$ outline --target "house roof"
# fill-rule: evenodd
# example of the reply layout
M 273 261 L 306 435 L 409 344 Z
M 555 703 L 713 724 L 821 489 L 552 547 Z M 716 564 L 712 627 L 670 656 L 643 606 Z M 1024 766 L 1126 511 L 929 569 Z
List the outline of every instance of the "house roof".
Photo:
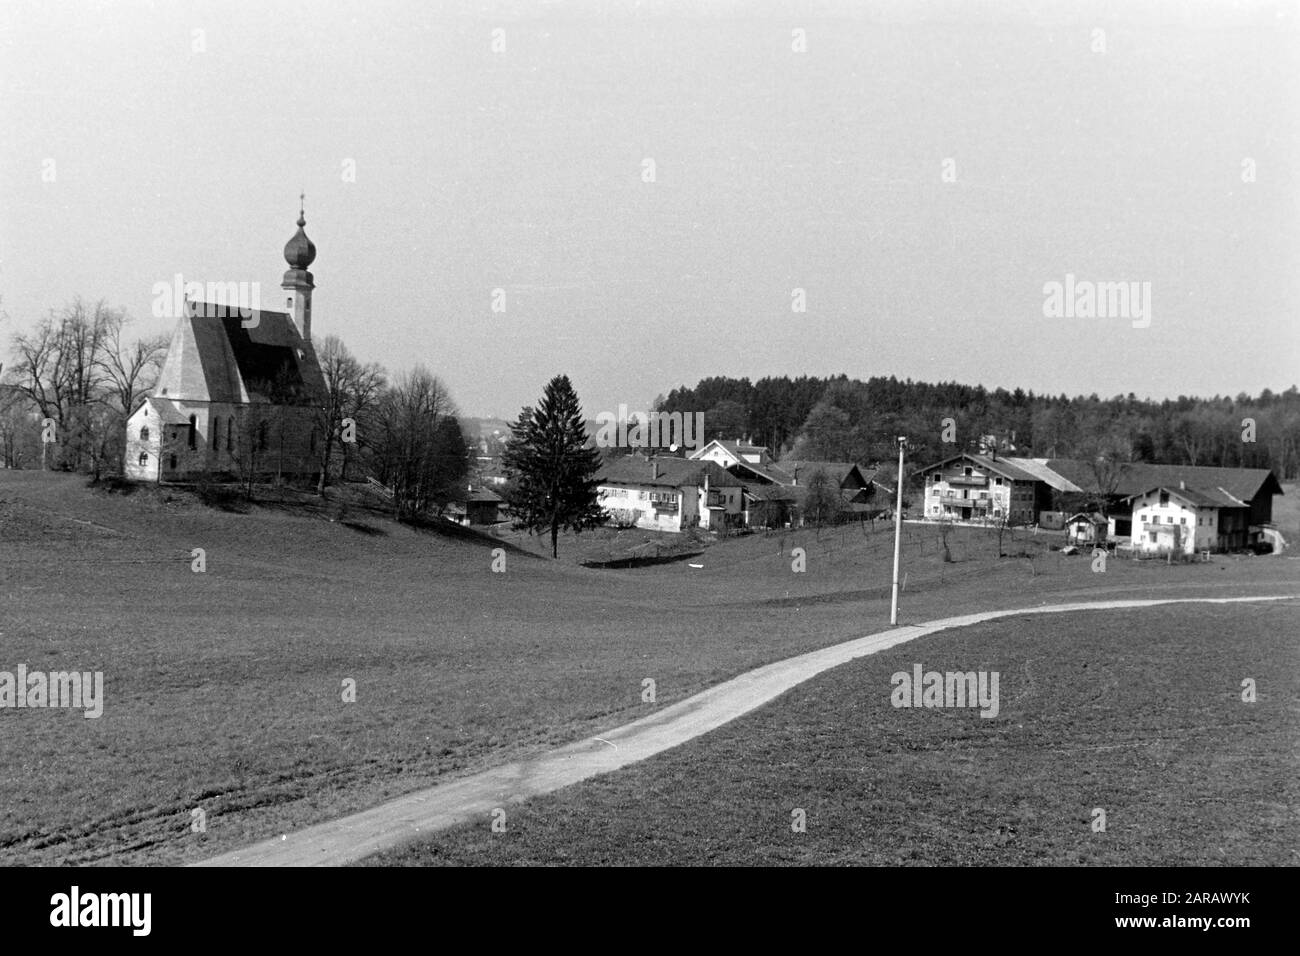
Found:
M 746 455 L 758 456 L 761 461 L 770 461 L 768 446 L 760 446 L 744 443 L 739 440 L 733 440 L 713 439 L 692 453 L 691 457 L 695 459 L 701 458 L 711 446 L 718 445 L 736 457 L 741 458 Z
M 727 469 L 732 473 L 743 479 L 749 474 L 758 479 L 762 484 L 793 485 L 793 477 L 780 466 L 770 463 L 761 465 L 748 462 L 742 460 L 731 465 Z
M 671 457 L 651 459 L 633 455 L 608 460 L 597 473 L 596 480 L 599 484 L 618 484 L 676 488 L 684 486 L 702 486 L 707 478 L 710 486 L 735 487 L 740 484 L 737 478 L 715 462 Z
M 1066 477 L 1049 468 L 1046 459 L 1036 459 L 1011 456 L 998 461 L 1009 461 L 1015 467 L 1045 483 L 1050 487 L 1057 490 L 1067 492 L 1081 492 L 1082 488 Z
M 1089 522 L 1095 525 L 1102 525 L 1108 523 L 1106 517 L 1097 512 L 1089 513 L 1080 512 L 1069 516 L 1066 520 L 1066 524 L 1072 524 L 1077 522 L 1075 521 Z
M 1133 500 L 1155 491 L 1163 491 L 1197 507 L 1243 507 L 1245 503 L 1220 489 L 1205 490 L 1188 487 L 1156 485 L 1130 496 L 1125 500 Z
M 1222 500 L 1236 499 L 1236 506 L 1250 502 L 1260 495 L 1279 495 L 1284 492 L 1272 470 L 1141 463 L 1126 463 L 1119 466 L 1115 481 L 1114 495 L 1127 498 L 1143 494 L 1159 485 L 1175 489 L 1182 483 L 1206 493 L 1221 492 L 1228 497 Z M 1046 463 L 1051 470 L 1067 477 L 1083 489 L 1095 492 L 1101 490 L 1092 463 L 1086 460 L 1066 459 L 1050 459 Z
M 247 320 L 221 304 L 191 303 L 194 312 L 181 317 L 176 326 L 153 394 L 179 400 L 240 403 L 271 400 L 280 391 L 281 404 L 311 404 L 319 400 L 324 391 L 324 381 L 311 343 L 302 338 L 292 319 L 285 313 L 253 310 Z
M 985 455 L 969 453 L 961 453 L 917 470 L 914 474 L 925 474 L 943 467 L 955 461 L 967 460 L 984 470 L 1015 480 L 1024 481 L 1040 481 L 1045 479 L 1016 463 L 1022 459 L 993 458 Z
M 746 484 L 744 488 L 744 496 L 757 501 L 780 501 L 795 502 L 801 500 L 802 495 L 799 493 L 807 489 L 798 489 L 784 484 Z
M 810 475 L 819 470 L 824 472 L 840 486 L 855 470 L 864 484 L 868 484 L 874 476 L 874 472 L 867 472 L 854 462 L 821 461 L 817 460 L 797 460 L 785 459 L 780 462 L 781 468 L 793 477 L 797 473 L 806 480 Z
M 502 497 L 489 489 L 481 487 L 477 487 L 458 492 L 452 500 L 464 503 L 497 503 L 503 501 Z

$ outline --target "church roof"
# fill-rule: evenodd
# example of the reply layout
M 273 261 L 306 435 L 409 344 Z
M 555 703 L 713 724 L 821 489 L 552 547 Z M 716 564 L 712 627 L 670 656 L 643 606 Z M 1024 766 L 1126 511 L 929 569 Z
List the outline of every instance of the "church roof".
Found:
M 170 399 L 157 397 L 152 397 L 147 400 L 157 412 L 162 424 L 177 424 L 188 425 L 189 421 L 188 417 L 180 411 Z
M 285 313 L 254 310 L 248 318 L 225 314 L 225 306 L 191 302 L 191 313 L 178 320 L 155 390 L 157 396 L 180 400 L 243 403 L 254 401 L 273 401 L 278 404 L 314 404 L 323 395 L 324 383 L 311 342 L 303 339 L 289 316 Z

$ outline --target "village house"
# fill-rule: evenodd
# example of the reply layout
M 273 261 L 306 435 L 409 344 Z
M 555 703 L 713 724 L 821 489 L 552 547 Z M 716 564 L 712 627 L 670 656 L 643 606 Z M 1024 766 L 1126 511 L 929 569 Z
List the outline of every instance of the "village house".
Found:
M 889 508 L 893 489 L 878 483 L 874 473 L 853 462 L 798 460 L 786 459 L 776 463 L 765 457 L 753 462 L 746 456 L 729 465 L 727 470 L 744 484 L 745 526 L 754 528 L 796 526 L 802 523 L 802 509 L 810 479 L 818 472 L 823 472 L 839 492 L 845 515 L 861 518 L 875 516 Z
M 743 504 L 741 483 L 715 462 L 671 457 L 645 457 L 635 454 L 609 459 L 597 474 L 599 503 L 615 525 L 678 532 L 694 527 L 716 530 L 740 524 Z
M 923 517 L 928 520 L 1001 521 L 1026 525 L 1035 523 L 1039 512 L 1050 508 L 1052 487 L 1059 486 L 1061 490 L 1079 491 L 1077 487 L 1059 476 L 1052 475 L 1032 460 L 963 453 L 923 468 L 917 472 L 924 485 Z
M 465 491 L 459 492 L 453 497 L 444 510 L 444 516 L 457 523 L 466 526 L 478 526 L 495 524 L 504 519 L 502 513 L 504 502 L 501 496 L 491 489 L 470 484 Z
M 312 273 L 308 271 L 317 251 L 304 232 L 305 220 L 300 211 L 297 231 L 283 250 L 289 269 L 283 275 L 284 312 L 239 308 L 233 303 L 185 302 L 155 386 L 142 405 L 128 418 L 124 472 L 128 478 L 146 481 L 184 481 L 210 476 L 243 476 L 249 472 L 273 473 L 283 477 L 303 477 L 318 473 L 318 411 L 325 385 L 311 341 Z
M 1193 489 L 1183 482 L 1173 487 L 1157 486 L 1130 498 L 1133 532 L 1131 538 L 1133 550 L 1145 553 L 1190 555 L 1198 551 L 1222 551 L 1243 548 L 1249 539 L 1250 516 L 1248 506 L 1224 492 Z
M 1098 512 L 1086 513 L 1081 512 L 1070 516 L 1064 521 L 1067 542 L 1077 545 L 1086 545 L 1097 544 L 1106 540 L 1108 523 L 1106 518 Z
M 1075 513 L 1055 526 L 1065 527 L 1071 543 L 1096 543 L 1107 540 L 1145 552 L 1208 550 L 1221 551 L 1254 548 L 1267 540 L 1278 551 L 1284 543 L 1272 523 L 1272 497 L 1283 492 L 1271 470 L 1135 463 L 1099 463 L 1070 459 L 1041 459 L 962 454 L 916 471 L 925 486 L 925 520 L 997 521 L 1006 516 L 1018 524 L 1034 524 L 1052 513 L 1053 500 L 1090 499 L 1106 512 Z
M 766 446 L 758 446 L 750 444 L 747 438 L 743 440 L 712 440 L 689 455 L 689 459 L 712 461 L 725 468 L 740 463 L 762 465 L 771 463 L 772 459 Z
M 1136 548 L 1144 536 L 1149 544 L 1149 530 L 1143 528 L 1134 511 L 1136 499 L 1157 487 L 1190 490 L 1208 496 L 1224 510 L 1216 519 L 1218 543 L 1210 550 L 1232 550 L 1253 548 L 1265 541 L 1272 542 L 1278 550 L 1282 540 L 1272 525 L 1272 498 L 1284 494 L 1279 481 L 1270 469 L 1179 465 L 1133 462 L 1098 469 L 1092 462 L 1073 459 L 1050 459 L 1044 465 L 1054 473 L 1064 476 L 1105 503 L 1109 538 L 1119 540 L 1130 539 Z

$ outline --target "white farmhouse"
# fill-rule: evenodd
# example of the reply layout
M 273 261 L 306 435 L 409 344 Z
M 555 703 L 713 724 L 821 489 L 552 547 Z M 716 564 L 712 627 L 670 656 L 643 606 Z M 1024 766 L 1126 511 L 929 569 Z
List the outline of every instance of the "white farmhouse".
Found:
M 646 459 L 639 454 L 610 460 L 597 475 L 599 503 L 615 524 L 664 531 L 679 532 L 692 527 L 716 529 L 740 523 L 743 507 L 741 482 L 716 463 L 671 457 Z
M 1132 547 L 1140 553 L 1157 554 L 1169 553 L 1190 555 L 1198 551 L 1225 551 L 1228 541 L 1249 523 L 1248 509 L 1239 502 L 1216 489 L 1208 492 L 1189 488 L 1184 481 L 1177 487 L 1156 487 L 1128 499 L 1132 506 Z

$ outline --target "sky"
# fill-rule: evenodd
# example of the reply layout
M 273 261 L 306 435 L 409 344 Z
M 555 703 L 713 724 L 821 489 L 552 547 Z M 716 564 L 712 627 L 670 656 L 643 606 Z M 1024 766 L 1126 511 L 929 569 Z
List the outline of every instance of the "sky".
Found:
M 880 375 L 1078 394 L 1167 397 L 1281 390 L 1300 380 L 1300 19 L 1295 2 L 704 2 L 537 2 L 97 3 L 2 0 L 0 29 L 0 345 L 76 296 L 127 308 L 140 335 L 170 331 L 175 319 L 153 316 L 156 283 L 184 280 L 260 283 L 263 304 L 274 304 L 304 190 L 307 232 L 316 245 L 313 339 L 338 334 L 358 357 L 399 373 L 420 362 L 445 381 L 465 414 L 514 418 L 558 372 L 570 375 L 587 413 L 647 408 L 656 395 L 711 375 Z M 1145 315 L 1046 309 L 1049 283 L 1135 282 Z

